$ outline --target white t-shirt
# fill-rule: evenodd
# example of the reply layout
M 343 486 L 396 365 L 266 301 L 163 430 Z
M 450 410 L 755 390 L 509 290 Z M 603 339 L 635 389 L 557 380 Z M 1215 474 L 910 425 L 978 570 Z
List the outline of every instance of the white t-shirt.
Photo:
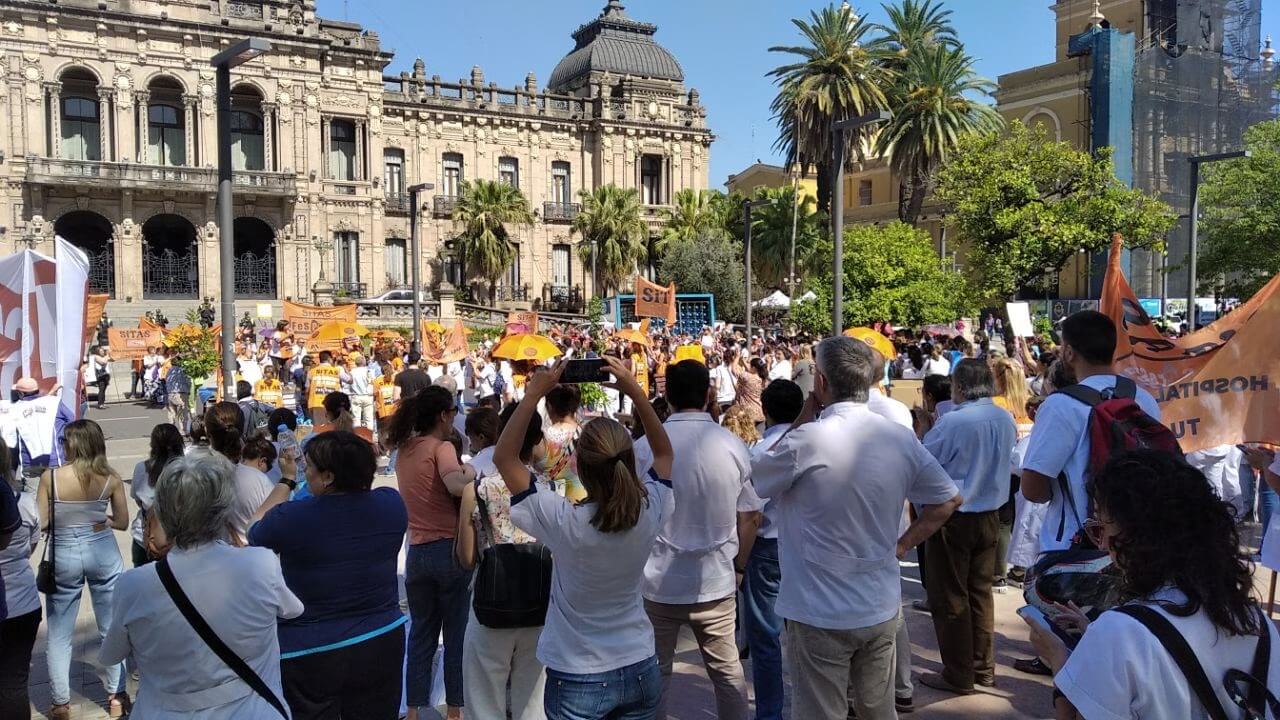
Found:
M 369 367 L 357 365 L 350 370 L 349 374 L 351 379 L 350 384 L 351 394 L 356 395 L 365 396 L 372 395 L 373 389 L 372 390 L 373 374 Z
M 1241 500 L 1242 490 L 1239 478 L 1239 470 L 1244 454 L 1233 444 L 1225 444 L 1185 454 L 1187 462 L 1202 472 L 1219 497 L 1223 500 L 1237 505 L 1238 510 L 1244 510 Z
M 791 361 L 783 359 L 774 363 L 768 374 L 768 379 L 771 381 L 777 379 L 791 380 L 792 372 L 792 365 Z
M 1262 541 L 1261 558 L 1261 563 L 1264 567 L 1276 571 L 1280 571 L 1280 513 L 1273 512 L 1271 516 Z M 1278 456 L 1269 469 L 1271 473 L 1280 474 L 1280 456 Z M 1259 478 L 1259 483 L 1266 483 L 1265 476 Z
M 872 412 L 914 432 L 914 421 L 910 409 L 903 403 L 885 395 L 879 389 L 873 388 L 869 392 L 867 406 Z
M 566 673 L 587 674 L 607 672 L 645 660 L 655 653 L 653 628 L 644 609 L 641 594 L 641 580 L 654 540 L 674 506 L 669 483 L 651 474 L 643 482 L 649 497 L 635 526 L 623 532 L 601 533 L 589 523 L 597 510 L 594 503 L 576 504 L 546 489 L 520 494 L 512 498 L 511 522 L 546 545 L 559 560 L 553 564 L 552 591 L 546 621 L 538 643 L 537 658 L 545 667 Z
M 671 482 L 676 500 L 674 512 L 668 517 L 654 543 L 645 571 L 642 591 L 647 600 L 667 604 L 691 604 L 722 599 L 733 595 L 737 586 L 733 564 L 738 551 L 737 513 L 761 511 L 766 503 L 756 494 L 750 480 L 751 455 L 742 441 L 703 412 L 680 412 L 672 415 L 665 424 L 674 452 Z M 637 470 L 646 473 L 653 453 L 646 436 L 636 443 Z
M 1194 694 L 1177 664 L 1152 633 L 1135 619 L 1117 612 L 1106 612 L 1090 625 L 1063 668 L 1055 677 L 1055 684 L 1087 720 L 1207 720 L 1208 714 Z M 1156 608 L 1182 635 L 1195 653 L 1229 717 L 1240 718 L 1240 712 L 1227 696 L 1222 679 L 1229 669 L 1250 670 L 1258 641 L 1257 637 L 1228 636 L 1219 632 L 1203 610 L 1188 617 L 1175 617 L 1152 603 L 1143 603 Z M 1271 621 L 1266 624 L 1271 636 L 1271 655 L 1266 683 L 1269 688 L 1280 688 L 1280 635 Z M 1186 597 L 1176 590 L 1167 590 L 1157 595 L 1158 599 L 1183 601 Z
M 253 517 L 276 485 L 263 473 L 255 468 L 238 463 L 235 467 L 235 479 L 237 495 L 230 521 L 233 528 L 240 534 L 241 538 L 245 538 Z
M 925 363 L 923 370 L 924 376 L 935 375 L 950 376 L 951 372 L 951 363 L 945 358 L 934 358 L 930 357 Z
M 1052 478 L 1052 494 L 1041 535 L 1041 552 L 1066 549 L 1088 513 L 1085 476 L 1090 454 L 1090 442 L 1087 430 L 1091 407 L 1064 394 L 1055 394 L 1048 397 L 1040 406 L 1022 467 Z M 1159 405 L 1151 394 L 1139 387 L 1135 398 L 1140 408 L 1158 422 L 1161 416 Z M 1095 375 L 1082 380 L 1082 384 L 1099 391 L 1106 391 L 1115 388 L 1116 375 Z M 1074 509 L 1066 505 L 1057 478 L 1060 472 L 1066 475 Z
M 711 371 L 711 378 L 715 383 L 717 395 L 717 402 L 722 404 L 731 403 L 736 399 L 736 386 L 731 368 L 726 364 L 720 364 Z

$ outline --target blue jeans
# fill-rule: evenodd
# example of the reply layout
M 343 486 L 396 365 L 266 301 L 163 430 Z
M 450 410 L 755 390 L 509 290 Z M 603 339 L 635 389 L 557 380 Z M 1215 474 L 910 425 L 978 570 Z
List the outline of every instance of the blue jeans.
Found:
M 406 593 L 412 622 L 408 643 L 406 681 L 406 700 L 409 707 L 429 706 L 432 681 L 432 663 L 443 627 L 445 649 L 443 663 L 447 706 L 463 708 L 463 665 L 465 634 L 470 608 L 470 588 L 471 572 L 461 568 L 455 559 L 452 538 L 409 546 L 406 564 Z
M 783 705 L 782 655 L 780 638 L 784 620 L 775 613 L 775 605 L 779 591 L 781 574 L 778 556 L 778 540 L 770 538 L 757 538 L 748 559 L 742 590 L 742 615 L 751 658 L 753 683 L 755 690 L 756 720 L 781 720 Z
M 125 568 L 112 530 L 95 531 L 90 527 L 57 527 L 53 543 L 56 590 L 47 598 L 47 632 L 48 638 L 47 661 L 53 704 L 67 704 L 71 699 L 69 676 L 73 652 L 73 639 L 83 586 L 88 585 L 100 640 L 105 637 L 111 616 L 114 584 Z M 123 691 L 123 664 L 115 664 L 102 669 L 103 686 L 108 694 Z
M 661 673 L 656 655 L 632 665 L 603 673 L 581 674 L 564 673 L 548 668 L 544 694 L 544 708 L 548 720 L 651 720 L 655 718 L 662 691 Z

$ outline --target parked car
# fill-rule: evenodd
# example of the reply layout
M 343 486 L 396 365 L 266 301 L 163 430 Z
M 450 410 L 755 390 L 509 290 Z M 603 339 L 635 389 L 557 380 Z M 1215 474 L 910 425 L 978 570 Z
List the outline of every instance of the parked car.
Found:
M 367 299 L 361 302 L 368 303 L 397 304 L 411 304 L 413 295 L 411 289 L 407 288 L 394 289 L 389 290 L 375 297 Z M 430 298 L 430 293 L 424 290 L 419 293 L 419 298 L 420 302 L 427 302 Z

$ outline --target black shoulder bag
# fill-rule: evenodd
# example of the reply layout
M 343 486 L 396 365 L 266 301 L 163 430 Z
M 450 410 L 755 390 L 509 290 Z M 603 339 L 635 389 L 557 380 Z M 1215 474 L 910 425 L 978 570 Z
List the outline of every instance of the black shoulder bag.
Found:
M 481 552 L 476 572 L 473 593 L 473 608 L 477 621 L 488 628 L 501 629 L 538 627 L 544 624 L 549 603 L 552 571 L 552 559 L 550 550 L 540 543 L 492 544 Z M 491 540 L 496 538 L 485 501 L 477 491 L 477 505 L 482 523 Z
M 184 617 L 210 649 L 247 684 L 259 695 L 275 708 L 281 717 L 288 719 L 289 715 L 282 700 L 269 688 L 265 682 L 244 660 L 228 647 L 207 623 L 192 604 L 172 573 L 167 556 L 159 559 L 155 564 L 158 575 L 166 591 Z
M 49 514 L 49 522 L 45 542 L 44 554 L 37 567 L 36 582 L 37 591 L 50 596 L 56 589 L 54 540 L 55 524 L 54 497 L 55 491 L 56 471 L 51 469 L 48 492 Z
M 1205 708 L 1211 720 L 1228 720 L 1228 716 L 1203 667 L 1185 638 L 1167 618 L 1153 608 L 1130 604 L 1115 609 L 1139 622 L 1153 634 L 1178 665 L 1194 694 Z M 1271 622 L 1259 609 L 1261 631 L 1250 672 L 1234 669 L 1228 670 L 1221 681 L 1232 701 L 1242 710 L 1244 720 L 1265 720 L 1269 709 L 1273 717 L 1280 717 L 1280 703 L 1267 687 L 1271 644 L 1269 627 Z

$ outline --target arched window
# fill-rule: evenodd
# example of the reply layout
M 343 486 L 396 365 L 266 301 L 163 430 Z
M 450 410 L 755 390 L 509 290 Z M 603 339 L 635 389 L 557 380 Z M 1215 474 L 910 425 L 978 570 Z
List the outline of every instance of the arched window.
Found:
M 357 141 L 355 127 L 351 121 L 334 119 L 330 125 L 330 174 L 332 178 L 345 181 L 352 181 L 356 179 L 356 145 Z
M 258 114 L 243 110 L 234 110 L 231 115 L 231 137 L 233 168 L 237 170 L 260 171 L 265 169 L 264 127 L 262 118 Z
M 69 96 L 61 98 L 61 155 L 63 159 L 76 160 L 97 161 L 101 160 L 99 102 L 87 97 Z
M 184 113 L 179 106 L 155 102 L 148 107 L 149 148 L 149 160 L 152 164 L 168 166 L 181 166 L 186 164 L 186 146 Z

